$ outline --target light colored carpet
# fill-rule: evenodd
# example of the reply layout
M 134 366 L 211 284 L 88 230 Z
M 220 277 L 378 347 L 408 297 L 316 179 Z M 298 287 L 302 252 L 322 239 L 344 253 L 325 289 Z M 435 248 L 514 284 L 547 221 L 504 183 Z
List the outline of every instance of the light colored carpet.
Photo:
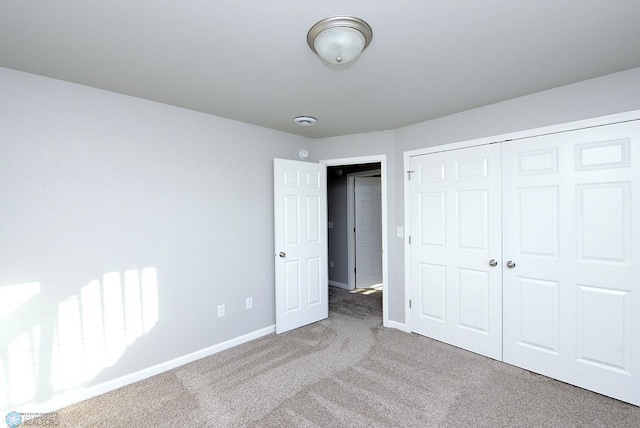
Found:
M 520 369 L 414 334 L 381 327 L 381 294 L 366 295 L 330 288 L 330 315 L 327 320 L 280 335 L 273 334 L 137 383 L 69 407 L 58 412 L 62 426 L 205 427 L 518 427 L 640 427 L 640 408 Z

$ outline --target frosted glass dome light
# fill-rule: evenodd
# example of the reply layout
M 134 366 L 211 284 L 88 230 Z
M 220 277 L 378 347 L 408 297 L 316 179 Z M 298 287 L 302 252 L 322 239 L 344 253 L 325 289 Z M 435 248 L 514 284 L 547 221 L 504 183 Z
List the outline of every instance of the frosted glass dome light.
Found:
M 309 31 L 307 35 L 307 41 L 311 49 L 321 57 L 324 61 L 334 64 L 345 64 L 354 60 L 370 43 L 373 35 L 370 27 L 366 22 L 354 17 L 342 17 L 338 16 L 325 19 L 315 24 Z

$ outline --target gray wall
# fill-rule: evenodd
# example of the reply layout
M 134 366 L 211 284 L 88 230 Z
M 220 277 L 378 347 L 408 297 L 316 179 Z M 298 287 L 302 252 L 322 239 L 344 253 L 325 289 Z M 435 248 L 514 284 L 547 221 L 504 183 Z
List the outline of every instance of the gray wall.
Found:
M 388 163 L 388 195 L 389 277 L 388 291 L 390 320 L 404 323 L 404 254 L 403 239 L 396 237 L 396 227 L 403 226 L 404 218 L 403 192 L 404 180 L 403 155 L 405 151 L 501 134 L 505 133 L 628 111 L 640 109 L 640 67 L 625 71 L 475 109 L 395 130 L 314 140 L 312 154 L 316 160 L 380 154 L 386 154 Z
M 327 175 L 328 222 L 333 222 L 333 229 L 328 230 L 328 241 L 329 246 L 328 255 L 329 261 L 333 261 L 334 267 L 329 266 L 329 280 L 348 285 L 348 246 L 347 215 L 347 180 L 346 173 L 340 176 L 336 175 L 334 168 L 328 168 Z
M 83 318 L 93 312 L 83 305 L 81 289 L 94 280 L 102 282 L 105 273 L 119 273 L 121 282 L 126 272 L 155 267 L 157 273 L 158 321 L 149 331 L 128 344 L 112 366 L 102 368 L 96 376 L 82 381 L 83 386 L 99 384 L 261 329 L 274 324 L 273 201 L 273 157 L 296 159 L 299 149 L 308 145 L 305 138 L 114 93 L 0 68 L 0 287 L 35 282 L 40 284 L 40 291 L 0 320 L 0 402 L 0 408 L 11 408 L 27 400 L 43 401 L 73 386 L 74 380 L 56 388 L 50 381 L 51 374 L 75 379 L 75 375 L 49 372 L 55 349 L 74 358 L 74 369 L 82 372 L 87 344 L 104 341 L 95 335 L 114 330 L 113 324 L 88 330 Z M 34 374 L 18 368 L 19 360 L 33 362 L 40 372 Z M 24 348 L 21 341 L 25 336 L 35 340 L 35 351 Z M 215 306 L 225 303 L 227 316 L 218 319 Z M 246 311 L 244 298 L 253 297 L 253 310 Z M 17 393 L 17 381 L 26 393 Z

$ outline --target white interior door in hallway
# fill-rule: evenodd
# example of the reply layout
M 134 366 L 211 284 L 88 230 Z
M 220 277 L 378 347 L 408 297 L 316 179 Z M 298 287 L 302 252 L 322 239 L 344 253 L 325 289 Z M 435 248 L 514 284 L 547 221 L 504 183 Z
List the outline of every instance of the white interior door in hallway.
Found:
M 502 356 L 502 294 L 501 269 L 496 266 L 501 257 L 500 145 L 490 145 L 415 157 L 411 159 L 411 179 L 410 183 L 411 219 L 411 330 L 420 334 L 500 360 Z
M 464 312 L 458 308 L 465 303 L 477 317 L 471 318 L 477 330 L 485 307 L 500 308 L 502 317 L 501 350 L 496 346 L 491 357 L 640 406 L 640 191 L 640 120 L 476 147 L 413 157 L 410 164 L 414 172 L 410 184 L 410 229 L 413 240 L 410 248 L 411 320 L 413 331 L 486 355 L 458 338 Z M 479 181 L 464 188 L 456 180 L 463 165 L 486 156 L 488 177 L 502 176 L 502 196 L 498 202 L 487 202 L 487 211 L 477 193 L 500 194 L 500 186 Z M 495 269 L 488 268 L 489 275 L 502 276 L 502 295 L 491 293 L 487 304 L 481 281 L 462 283 L 466 271 L 480 271 L 479 266 L 469 264 L 480 254 L 497 262 Z M 489 242 L 503 248 L 502 257 L 497 250 L 483 254 L 479 243 L 486 230 L 483 226 L 485 216 L 499 224 L 488 229 Z M 472 246 L 461 240 L 465 233 L 475 239 Z M 462 251 L 464 247 L 479 247 L 475 251 Z M 484 274 L 477 273 L 469 278 L 480 279 Z M 465 229 L 465 223 L 473 225 L 473 229 Z M 464 204 L 465 197 L 475 203 Z
M 640 122 L 636 121 L 503 143 L 503 170 L 504 256 L 516 265 L 504 270 L 504 361 L 576 385 L 640 405 L 640 191 Z
M 382 237 L 381 214 L 381 182 L 380 177 L 355 177 L 355 184 L 354 188 L 355 196 L 355 257 L 356 261 L 355 274 L 357 288 L 367 288 L 382 285 Z
M 276 332 L 281 333 L 315 322 L 328 317 L 328 268 L 326 166 L 307 162 L 279 159 L 274 159 L 274 224 L 275 266 Z

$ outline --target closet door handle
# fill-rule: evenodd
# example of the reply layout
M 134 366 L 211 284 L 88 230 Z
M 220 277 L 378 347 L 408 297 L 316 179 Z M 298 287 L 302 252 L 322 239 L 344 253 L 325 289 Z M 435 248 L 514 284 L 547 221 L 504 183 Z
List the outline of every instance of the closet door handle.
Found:
M 497 260 L 493 259 L 492 258 L 489 262 L 489 266 L 494 267 L 496 267 L 498 263 Z
M 277 255 L 280 255 L 278 256 L 282 258 L 286 257 L 286 253 L 285 252 L 281 252 Z
M 510 260 L 506 263 L 507 268 L 513 269 L 514 267 L 515 269 L 516 263 Z

